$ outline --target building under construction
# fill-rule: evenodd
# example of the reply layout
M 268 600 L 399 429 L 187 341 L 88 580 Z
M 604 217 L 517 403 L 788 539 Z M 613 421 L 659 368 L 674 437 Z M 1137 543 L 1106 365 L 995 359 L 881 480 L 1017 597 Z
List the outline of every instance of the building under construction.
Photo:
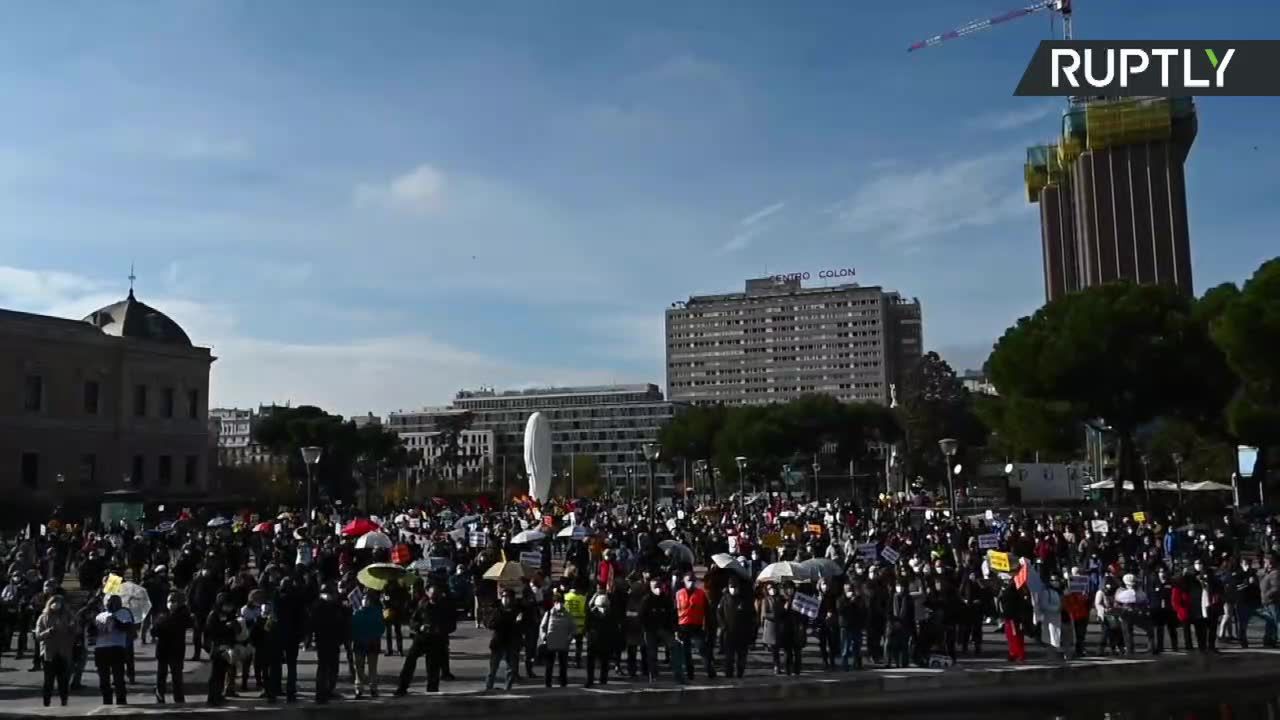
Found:
M 1116 280 L 1167 284 L 1190 296 L 1193 292 L 1184 171 L 1184 164 L 1197 132 L 1196 110 L 1191 98 L 1074 98 L 1063 117 L 1060 142 L 1028 148 L 1025 176 L 1029 202 L 1040 204 L 1046 299 L 1050 301 L 1085 287 Z

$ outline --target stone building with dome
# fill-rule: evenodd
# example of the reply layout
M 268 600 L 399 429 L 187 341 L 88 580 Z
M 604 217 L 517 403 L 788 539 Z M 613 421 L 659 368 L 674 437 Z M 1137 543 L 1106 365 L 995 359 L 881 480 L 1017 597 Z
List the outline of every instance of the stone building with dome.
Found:
M 214 358 L 209 348 L 196 346 L 180 326 L 162 312 L 138 300 L 131 289 L 126 299 L 93 312 L 80 321 L 0 309 L 0 489 L 15 501 L 0 507 L 1 517 L 63 505 L 96 514 L 94 506 L 109 491 L 136 490 L 148 503 L 200 498 L 208 491 L 210 450 L 208 416 L 209 373 Z

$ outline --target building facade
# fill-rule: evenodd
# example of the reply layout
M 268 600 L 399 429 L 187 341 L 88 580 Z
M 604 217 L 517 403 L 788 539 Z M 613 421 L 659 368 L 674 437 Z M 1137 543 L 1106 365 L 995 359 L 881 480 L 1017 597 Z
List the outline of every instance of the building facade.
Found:
M 660 428 L 672 418 L 682 405 L 664 399 L 661 390 L 652 384 L 535 389 L 500 392 L 492 389 L 458 392 L 452 409 L 473 413 L 472 429 L 492 431 L 495 445 L 495 462 L 523 470 L 523 438 L 526 424 L 531 413 L 542 412 L 551 425 L 553 463 L 556 473 L 569 473 L 577 456 L 590 456 L 598 467 L 602 481 L 617 489 L 632 479 L 645 485 L 648 471 L 642 448 L 646 442 L 655 442 Z M 665 488 L 671 485 L 671 473 L 659 467 L 655 477 L 657 485 Z
M 826 393 L 842 401 L 890 402 L 892 386 L 899 385 L 922 355 L 922 317 L 919 302 L 873 286 L 846 284 L 828 288 L 804 288 L 799 278 L 748 279 L 744 292 L 690 297 L 666 310 L 667 395 L 671 400 L 699 404 L 766 404 L 789 401 L 810 393 Z
M 260 405 L 257 410 L 233 408 L 214 408 L 209 411 L 210 427 L 216 426 L 217 465 L 226 467 L 283 463 L 283 459 L 273 454 L 266 447 L 254 441 L 254 435 L 258 425 L 263 418 L 268 417 L 277 406 L 266 406 Z
M 132 489 L 149 499 L 196 497 L 206 492 L 209 460 L 208 391 L 212 356 L 208 348 L 194 346 L 183 330 L 164 314 L 136 300 L 131 289 L 127 299 L 96 311 L 81 321 L 0 310 L 0 487 L 19 494 L 22 506 L 41 507 L 98 500 L 105 492 Z
M 1029 148 L 1025 169 L 1029 201 L 1040 204 L 1042 247 L 1047 302 L 1084 288 L 1117 280 L 1171 286 L 1187 296 L 1194 295 L 1184 165 L 1197 133 L 1198 119 L 1192 98 L 1074 98 L 1063 119 L 1060 143 Z
M 486 486 L 492 485 L 497 476 L 494 434 L 493 430 L 480 430 L 470 429 L 461 431 L 458 438 L 459 460 L 456 465 L 446 465 L 441 458 L 444 447 L 444 433 L 439 431 L 414 431 L 398 433 L 407 449 L 421 451 L 423 458 L 418 470 L 448 480 L 457 480 L 468 477 L 481 479 Z

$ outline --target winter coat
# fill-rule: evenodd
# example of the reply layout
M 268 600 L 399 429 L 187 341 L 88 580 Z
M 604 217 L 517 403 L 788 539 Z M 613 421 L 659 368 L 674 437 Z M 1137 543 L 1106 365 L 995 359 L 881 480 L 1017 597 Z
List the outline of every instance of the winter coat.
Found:
M 573 618 L 564 608 L 553 608 L 543 616 L 539 630 L 539 644 L 545 646 L 550 652 L 564 652 L 568 651 L 571 641 L 576 634 L 577 629 Z
M 676 612 L 674 603 L 670 594 L 664 593 L 660 595 L 646 595 L 641 609 L 640 621 L 645 634 L 669 634 L 674 632 L 676 621 Z
M 726 647 L 735 648 L 747 648 L 755 638 L 757 633 L 755 608 L 750 595 L 742 594 L 737 596 L 726 593 L 721 599 L 717 609 L 717 622 L 723 633 L 723 641 Z
M 38 618 L 35 625 L 35 636 L 39 640 L 44 661 L 51 661 L 60 658 L 70 661 L 78 628 L 74 614 L 64 608 L 63 612 L 55 613 L 46 609 Z
M 514 649 L 520 647 L 522 638 L 522 623 L 523 619 L 520 608 L 513 605 L 511 608 L 500 607 L 490 615 L 490 627 L 492 631 L 489 646 L 490 651 L 498 651 L 508 649 Z
M 1269 605 L 1272 604 L 1280 603 L 1280 570 L 1272 569 L 1262 575 L 1260 582 L 1260 594 L 1262 603 Z
M 615 615 L 607 608 L 593 608 L 586 613 L 585 620 L 587 641 L 594 653 L 611 653 L 613 648 L 617 647 L 622 637 L 622 628 Z
M 166 608 L 156 611 L 152 619 L 151 631 L 156 643 L 156 657 L 162 659 L 184 657 L 186 647 L 186 632 L 193 626 L 193 619 L 189 609 L 184 606 L 179 606 L 172 612 Z
M 784 597 L 780 595 L 766 596 L 764 601 L 762 617 L 763 643 L 769 646 L 781 646 L 787 631 L 786 626 L 788 620 Z

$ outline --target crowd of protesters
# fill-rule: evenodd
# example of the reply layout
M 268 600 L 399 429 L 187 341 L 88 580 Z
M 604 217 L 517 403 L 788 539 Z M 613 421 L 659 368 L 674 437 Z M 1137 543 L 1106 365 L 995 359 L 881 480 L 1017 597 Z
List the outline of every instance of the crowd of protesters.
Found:
M 948 666 L 964 655 L 981 655 L 987 626 L 1003 627 L 1010 662 L 1025 662 L 1028 638 L 1060 659 L 1182 650 L 1215 653 L 1223 640 L 1247 647 L 1251 622 L 1263 625 L 1263 645 L 1276 646 L 1280 593 L 1276 519 L 1232 513 L 1116 513 L 1096 509 L 956 515 L 909 498 L 883 498 L 870 508 L 763 496 L 699 505 L 664 505 L 650 518 L 644 506 L 597 500 L 534 502 L 522 498 L 504 506 L 437 499 L 378 518 L 326 509 L 307 521 L 290 513 L 212 517 L 188 510 L 165 522 L 103 525 L 51 522 L 6 544 L 9 582 L 0 591 L 0 652 L 44 672 L 44 705 L 80 686 L 91 658 L 104 704 L 125 704 L 135 679 L 135 646 L 155 643 L 157 702 L 186 702 L 185 663 L 209 662 L 206 703 L 217 706 L 243 693 L 295 703 L 299 696 L 298 656 L 304 648 L 315 651 L 314 700 L 327 703 L 349 681 L 357 698 L 379 695 L 379 674 L 392 655 L 401 657 L 395 696 L 408 694 L 422 664 L 428 694 L 450 680 L 450 640 L 462 621 L 490 633 L 488 689 L 521 681 L 568 685 L 571 665 L 587 687 L 619 676 L 686 683 L 697 676 L 742 678 L 752 649 L 765 648 L 775 674 L 800 675 L 810 642 L 824 671 L 854 671 L 869 667 Z M 81 591 L 66 591 L 70 574 Z

